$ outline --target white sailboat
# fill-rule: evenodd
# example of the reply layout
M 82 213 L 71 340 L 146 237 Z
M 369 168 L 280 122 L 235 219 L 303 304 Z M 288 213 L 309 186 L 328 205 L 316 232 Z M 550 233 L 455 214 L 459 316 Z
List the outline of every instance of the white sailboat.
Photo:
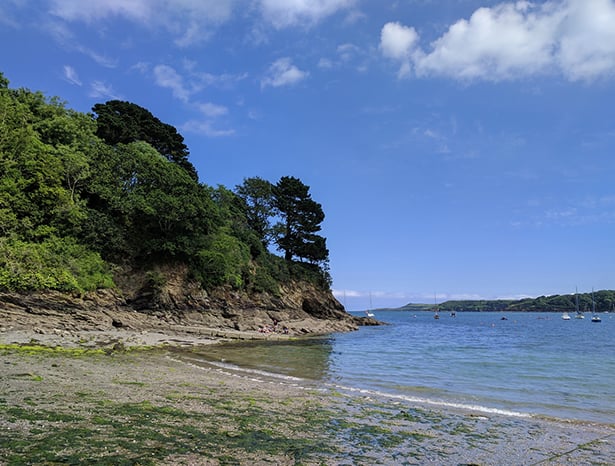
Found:
M 365 311 L 367 317 L 375 317 L 375 314 L 371 311 L 372 307 L 372 296 L 370 291 L 370 305 L 369 309 Z
M 440 318 L 439 313 L 439 309 L 437 305 L 437 301 L 435 293 L 434 296 L 434 319 L 438 319 Z
M 594 290 L 592 288 L 592 315 L 591 322 L 599 323 L 602 321 L 601 320 L 600 316 L 596 313 L 595 306 L 594 294 Z
M 571 320 L 571 318 L 569 314 L 567 313 L 569 312 L 564 311 L 561 317 L 563 321 L 564 320 Z

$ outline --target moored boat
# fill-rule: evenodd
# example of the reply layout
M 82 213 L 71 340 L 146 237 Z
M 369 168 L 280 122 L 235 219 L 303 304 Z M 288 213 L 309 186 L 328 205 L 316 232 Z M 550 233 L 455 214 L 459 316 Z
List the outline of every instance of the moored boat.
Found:
M 596 313 L 594 295 L 594 291 L 592 288 L 592 315 L 591 322 L 598 323 L 599 323 L 602 321 L 599 315 Z

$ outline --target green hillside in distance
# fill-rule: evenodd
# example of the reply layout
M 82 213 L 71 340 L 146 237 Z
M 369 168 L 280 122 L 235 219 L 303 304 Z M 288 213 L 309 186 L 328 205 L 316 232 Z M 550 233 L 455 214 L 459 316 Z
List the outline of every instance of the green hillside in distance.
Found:
M 442 312 L 550 312 L 570 312 L 575 310 L 575 294 L 543 296 L 535 298 L 526 298 L 518 300 L 454 300 L 438 303 L 438 309 Z M 593 292 L 595 303 L 596 312 L 615 312 L 615 290 L 602 290 Z M 415 312 L 433 310 L 434 304 L 409 303 L 401 307 L 389 310 Z M 592 293 L 578 293 L 580 312 L 592 312 Z

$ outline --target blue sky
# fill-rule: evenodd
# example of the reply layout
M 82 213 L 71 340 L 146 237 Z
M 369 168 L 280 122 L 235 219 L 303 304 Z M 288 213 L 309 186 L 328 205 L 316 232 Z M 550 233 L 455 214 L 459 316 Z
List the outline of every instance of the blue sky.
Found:
M 86 112 L 98 103 L 117 98 L 139 104 L 182 132 L 202 182 L 232 188 L 247 177 L 258 176 L 274 182 L 286 175 L 301 178 L 326 213 L 322 234 L 327 238 L 334 292 L 352 310 L 378 307 L 459 298 L 521 297 L 615 288 L 615 2 L 611 0 L 579 0 L 498 2 L 485 0 L 87 0 L 4 0 L 0 6 L 0 69 L 15 87 L 25 87 L 65 99 L 69 108 Z

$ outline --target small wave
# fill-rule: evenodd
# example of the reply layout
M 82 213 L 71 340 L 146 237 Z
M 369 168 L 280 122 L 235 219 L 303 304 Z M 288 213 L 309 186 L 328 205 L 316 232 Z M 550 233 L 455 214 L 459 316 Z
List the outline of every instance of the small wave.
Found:
M 332 385 L 334 388 L 352 393 L 358 393 L 362 395 L 392 399 L 412 403 L 435 406 L 443 408 L 451 408 L 488 414 L 495 414 L 509 417 L 526 418 L 532 418 L 532 414 L 503 409 L 484 406 L 473 404 L 466 404 L 426 398 L 395 394 L 373 390 L 339 385 Z
M 331 383 L 322 383 L 321 388 L 338 390 L 353 394 L 397 400 L 409 403 L 428 405 L 444 408 L 451 408 L 482 413 L 521 418 L 530 418 L 534 415 L 515 411 L 472 404 L 466 404 L 413 396 L 403 395 L 368 389 L 353 387 Z M 255 382 L 262 382 L 262 380 L 250 377 L 259 376 L 271 380 L 275 380 L 295 386 L 303 386 L 312 385 L 313 381 L 292 376 L 280 374 L 258 369 L 247 368 L 224 362 L 184 356 L 180 359 L 170 358 L 175 361 L 201 368 L 208 366 L 227 371 L 231 374 L 243 376 Z
M 288 375 L 280 374 L 257 369 L 247 368 L 228 363 L 198 358 L 193 358 L 184 356 L 179 360 L 175 358 L 170 358 L 176 361 L 199 367 L 206 365 L 233 372 L 248 375 L 256 375 L 272 379 L 280 380 L 288 382 L 307 383 L 308 380 Z M 259 381 L 256 378 L 255 381 Z

